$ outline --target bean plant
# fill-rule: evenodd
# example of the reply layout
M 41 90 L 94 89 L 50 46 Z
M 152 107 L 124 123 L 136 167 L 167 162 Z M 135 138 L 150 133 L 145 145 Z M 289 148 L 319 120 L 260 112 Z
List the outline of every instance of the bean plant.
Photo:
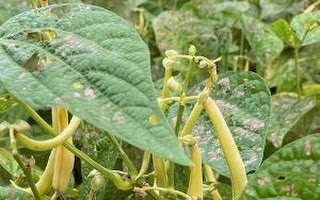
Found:
M 206 199 L 221 200 L 236 199 L 240 200 L 261 199 L 320 199 L 320 147 L 319 126 L 319 65 L 315 64 L 312 75 L 305 71 L 304 57 L 312 48 L 316 49 L 320 39 L 318 1 L 307 6 L 302 13 L 292 18 L 282 18 L 268 14 L 276 7 L 284 6 L 272 1 L 173 1 L 159 1 L 156 7 L 154 1 L 125 1 L 124 7 L 131 10 L 131 14 L 123 14 L 127 19 L 135 15 L 131 24 L 121 17 L 106 9 L 103 2 L 89 1 L 51 4 L 46 0 L 29 0 L 31 8 L 5 21 L 0 28 L 0 179 L 0 199 L 116 199 L 199 200 Z M 252 17 L 260 5 L 261 9 L 261 20 L 267 19 L 273 22 L 268 25 Z M 159 55 L 159 59 L 154 59 L 156 43 Z M 288 77 L 282 77 L 285 70 L 290 70 Z M 156 9 L 158 5 L 165 11 L 160 12 Z M 159 16 L 152 16 L 151 9 Z M 283 11 L 285 17 L 291 15 Z

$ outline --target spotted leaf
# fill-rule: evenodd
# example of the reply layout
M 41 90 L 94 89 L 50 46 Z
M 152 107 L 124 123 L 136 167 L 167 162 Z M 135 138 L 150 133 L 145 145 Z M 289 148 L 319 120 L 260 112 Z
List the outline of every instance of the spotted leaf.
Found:
M 246 171 L 249 172 L 255 170 L 260 164 L 262 160 L 268 124 L 270 119 L 271 99 L 270 93 L 268 87 L 259 75 L 251 72 L 230 72 L 221 75 L 213 90 L 212 97 L 220 109 L 233 136 L 237 145 L 245 165 Z M 204 112 L 201 116 L 200 120 L 194 129 L 194 133 L 199 137 L 198 141 L 202 151 L 203 161 L 220 174 L 227 176 L 229 176 L 229 172 L 224 155 L 223 154 L 213 128 L 209 119 Z
M 5 88 L 13 95 L 37 109 L 50 108 L 56 106 L 66 107 L 70 112 L 104 130 L 140 148 L 181 164 L 189 164 L 190 162 L 179 146 L 178 142 L 157 103 L 155 92 L 151 79 L 149 53 L 147 47 L 138 34 L 130 25 L 114 13 L 99 7 L 83 4 L 58 4 L 48 8 L 40 9 L 40 14 L 29 11 L 10 19 L 0 29 L 0 80 Z M 157 115 L 160 123 L 150 124 L 148 120 L 151 115 Z
M 264 161 L 264 162 L 250 179 L 248 184 L 239 200 L 273 199 L 291 200 L 296 199 L 320 199 L 320 153 L 320 137 L 319 133 L 314 135 L 310 135 L 289 144 Z

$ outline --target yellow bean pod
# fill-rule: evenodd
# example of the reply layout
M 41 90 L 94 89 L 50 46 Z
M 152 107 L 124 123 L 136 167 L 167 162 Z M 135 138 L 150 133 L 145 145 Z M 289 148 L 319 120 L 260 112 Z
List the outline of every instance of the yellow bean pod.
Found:
M 56 148 L 56 151 L 54 169 L 52 182 L 52 186 L 54 190 L 60 193 L 64 193 L 68 186 L 74 165 L 74 162 L 75 158 L 73 154 L 71 152 L 61 145 Z M 68 125 L 68 114 L 66 109 L 60 108 L 53 108 L 52 111 L 53 124 L 53 128 L 59 133 L 61 133 Z M 68 138 L 68 142 L 72 143 L 72 138 Z
M 190 178 L 189 180 L 188 195 L 193 198 L 191 199 L 202 200 L 203 198 L 203 191 L 202 187 L 203 181 L 202 167 L 201 152 L 196 142 L 194 145 L 190 146 L 191 157 L 192 163 L 193 161 L 193 166 L 190 167 Z

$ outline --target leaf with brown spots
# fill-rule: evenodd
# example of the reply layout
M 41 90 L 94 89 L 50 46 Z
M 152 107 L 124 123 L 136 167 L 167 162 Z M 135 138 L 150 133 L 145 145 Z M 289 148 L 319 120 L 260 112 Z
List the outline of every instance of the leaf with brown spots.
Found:
M 320 199 L 320 142 L 320 134 L 313 134 L 305 137 L 285 146 L 266 160 L 264 162 L 250 179 L 248 184 L 245 190 L 239 199 L 240 200 L 276 199 L 287 200 L 297 199 L 298 200 L 316 200 Z

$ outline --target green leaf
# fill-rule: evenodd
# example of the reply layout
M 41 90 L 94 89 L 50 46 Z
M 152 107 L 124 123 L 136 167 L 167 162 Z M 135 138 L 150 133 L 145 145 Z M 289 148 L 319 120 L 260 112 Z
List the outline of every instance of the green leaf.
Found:
M 34 197 L 28 193 L 22 191 L 14 188 L 12 187 L 4 187 L 0 186 L 0 199 L 3 200 L 11 199 L 20 200 L 34 200 Z
M 178 145 L 178 141 L 158 105 L 150 74 L 150 64 L 148 48 L 141 39 L 136 31 L 117 15 L 102 8 L 83 4 L 61 4 L 50 6 L 52 16 L 47 16 L 43 14 L 38 15 L 31 11 L 26 12 L 9 20 L 0 29 L 0 79 L 5 87 L 9 92 L 37 109 L 59 106 L 65 107 L 72 113 L 94 125 L 111 133 L 133 145 L 181 164 L 190 164 L 189 160 Z M 160 119 L 158 124 L 151 124 L 148 120 L 151 115 L 157 115 Z M 52 36 L 52 40 L 47 40 L 48 36 Z M 46 9 L 40 11 L 45 14 Z
M 29 116 L 29 114 L 19 105 L 16 102 L 10 95 L 6 93 L 7 94 L 0 95 L 0 123 L 4 121 L 6 121 L 10 123 L 14 123 L 19 119 L 26 120 Z
M 295 31 L 298 37 L 302 42 L 302 45 L 308 45 L 320 42 L 320 11 L 315 11 L 313 12 L 307 13 L 303 13 L 294 17 L 291 22 L 291 26 Z
M 9 174 L 14 177 L 18 177 L 22 172 L 21 168 L 19 166 L 13 157 L 11 152 L 10 152 L 3 148 L 0 148 L 0 164 L 4 170 L 5 169 Z
M 216 50 L 218 45 L 218 38 L 213 31 L 214 27 L 213 23 L 207 19 L 201 20 L 191 12 L 173 11 L 165 11 L 155 18 L 152 23 L 156 38 L 157 45 L 161 52 L 171 49 L 175 49 L 183 52 L 187 52 L 191 44 L 196 44 L 199 55 L 203 55 L 212 56 L 213 52 L 209 52 L 208 49 L 212 50 L 212 49 Z
M 260 164 L 262 160 L 268 124 L 270 119 L 271 99 L 269 89 L 261 77 L 254 73 L 250 72 L 229 72 L 224 74 L 219 75 L 219 80 L 215 85 L 213 93 L 211 95 L 220 109 L 235 140 L 245 165 L 246 171 L 249 172 L 255 170 Z M 198 142 L 201 149 L 204 163 L 208 164 L 217 172 L 225 176 L 229 176 L 229 171 L 219 143 L 215 135 L 215 132 L 207 116 L 203 114 L 199 122 L 194 129 L 194 132 L 199 138 Z
M 276 87 L 278 92 L 296 92 L 297 82 L 296 80 L 295 65 L 293 57 L 293 53 L 284 51 L 275 61 L 266 68 L 265 72 L 265 76 L 264 76 L 270 87 Z M 317 44 L 306 46 L 301 49 L 299 53 L 299 60 L 298 58 L 299 66 L 299 73 L 301 84 L 311 84 L 320 82 L 320 61 L 317 54 L 320 50 L 320 43 Z
M 242 13 L 246 12 L 249 8 L 250 6 L 248 2 L 243 1 L 239 2 L 233 1 L 234 2 L 229 1 L 225 1 L 217 2 L 210 0 L 205 0 L 200 2 L 197 5 L 198 9 L 203 10 L 201 11 L 212 17 L 212 15 L 214 15 L 221 12 L 224 12 L 236 15 L 240 15 Z
M 280 19 L 278 20 L 272 24 L 272 28 L 273 30 L 277 35 L 280 38 L 286 43 L 290 46 L 294 48 L 298 48 L 301 42 L 300 41 L 296 35 L 292 28 L 289 24 L 285 19 Z
M 256 61 L 259 67 L 264 67 L 271 63 L 274 59 L 278 57 L 282 51 L 284 47 L 283 42 L 275 34 L 271 29 L 271 28 L 258 20 L 254 18 L 248 17 L 244 15 L 241 18 L 241 28 L 251 48 L 251 54 L 253 54 Z
M 302 100 L 298 100 L 297 96 L 285 94 L 283 95 L 279 94 L 272 97 L 272 104 L 271 121 L 269 125 L 268 132 L 268 139 L 275 147 L 280 148 L 282 145 L 283 140 L 285 136 L 298 122 L 304 115 L 314 108 L 316 104 L 315 99 L 311 98 L 307 98 Z
M 319 183 L 320 172 L 319 168 L 320 164 L 320 137 L 319 133 L 314 135 L 311 135 L 298 140 L 286 146 L 264 161 L 264 162 L 256 172 L 249 180 L 249 182 L 245 190 L 239 199 L 240 200 L 272 199 L 290 200 L 297 199 L 295 200 L 306 199 L 320 199 L 320 190 Z
M 292 15 L 298 14 L 299 12 L 303 10 L 305 5 L 303 1 L 297 0 L 288 0 L 284 1 L 274 0 L 260 0 L 259 2 L 261 10 L 261 14 L 260 18 L 263 19 L 270 21 L 281 18 L 286 18 Z

